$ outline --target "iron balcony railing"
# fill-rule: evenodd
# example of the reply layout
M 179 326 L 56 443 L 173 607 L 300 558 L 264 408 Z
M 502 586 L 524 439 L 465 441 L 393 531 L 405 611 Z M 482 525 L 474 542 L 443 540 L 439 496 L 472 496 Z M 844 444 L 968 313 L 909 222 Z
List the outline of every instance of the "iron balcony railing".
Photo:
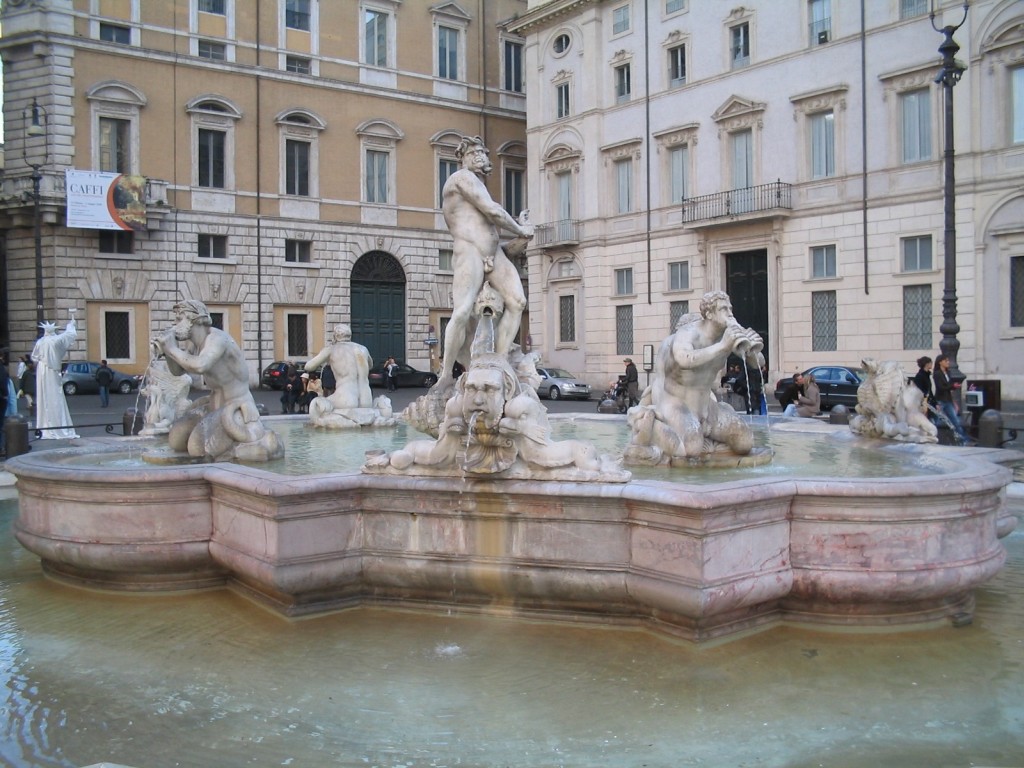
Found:
M 565 245 L 579 245 L 579 220 L 565 219 L 536 226 L 534 242 L 536 246 L 547 247 Z
M 777 209 L 792 209 L 792 184 L 777 182 L 684 199 L 682 203 L 682 219 L 684 223 L 769 211 Z

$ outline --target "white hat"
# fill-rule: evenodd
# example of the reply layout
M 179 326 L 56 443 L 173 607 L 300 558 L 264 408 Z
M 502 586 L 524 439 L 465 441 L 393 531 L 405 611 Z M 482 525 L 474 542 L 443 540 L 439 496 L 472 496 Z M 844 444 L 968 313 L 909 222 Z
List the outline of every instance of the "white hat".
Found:
M 306 379 L 308 379 L 310 376 L 308 372 L 305 372 L 301 374 L 301 378 Z

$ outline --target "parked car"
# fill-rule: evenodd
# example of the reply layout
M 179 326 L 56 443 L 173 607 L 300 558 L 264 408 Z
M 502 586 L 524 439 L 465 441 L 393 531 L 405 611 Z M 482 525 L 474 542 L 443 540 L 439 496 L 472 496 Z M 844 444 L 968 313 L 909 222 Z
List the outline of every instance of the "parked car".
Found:
M 396 387 L 432 387 L 437 381 L 437 376 L 431 372 L 420 371 L 405 363 L 397 362 Z M 384 361 L 373 366 L 369 372 L 369 383 L 371 387 L 385 387 L 384 374 Z
M 573 398 L 585 400 L 589 400 L 591 395 L 590 386 L 579 380 L 572 374 L 564 369 L 549 367 L 537 367 L 537 372 L 541 377 L 541 381 L 537 388 L 538 395 L 542 398 L 547 398 L 551 400 L 557 400 L 563 398 Z
M 261 385 L 270 389 L 278 390 L 283 388 L 285 379 L 289 368 L 293 368 L 301 373 L 304 370 L 305 362 L 274 361 L 264 368 L 261 378 Z
M 813 374 L 820 390 L 822 410 L 829 410 L 836 405 L 843 405 L 852 410 L 857 405 L 857 390 L 866 377 L 866 373 L 862 368 L 842 366 L 816 366 L 803 371 L 803 375 Z M 784 392 L 793 382 L 793 377 L 785 377 L 776 383 L 774 395 L 777 401 L 781 398 Z
M 62 387 L 65 395 L 73 395 L 83 393 L 98 393 L 99 385 L 95 377 L 95 373 L 100 367 L 100 362 L 84 361 L 75 361 L 62 364 Z M 113 369 L 114 373 L 114 379 L 109 388 L 111 392 L 129 394 L 137 389 L 141 380 L 136 376 L 123 373 Z

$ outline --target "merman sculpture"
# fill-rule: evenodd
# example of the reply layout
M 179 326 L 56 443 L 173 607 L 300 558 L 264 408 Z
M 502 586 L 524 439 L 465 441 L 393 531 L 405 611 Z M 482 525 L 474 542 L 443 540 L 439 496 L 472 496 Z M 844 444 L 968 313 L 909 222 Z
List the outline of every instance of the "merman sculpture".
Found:
M 713 393 L 719 382 L 719 375 L 731 354 L 739 355 L 751 369 L 761 371 L 763 341 L 755 331 L 741 326 L 734 316 L 729 295 L 720 291 L 705 293 L 700 304 L 700 312 L 684 315 L 677 324 L 675 332 L 664 340 L 656 356 L 653 380 L 641 396 L 640 403 L 629 411 L 627 418 L 632 431 L 631 440 L 624 453 L 625 464 L 755 464 L 770 461 L 770 452 L 755 449 L 751 426 L 728 404 L 717 400 Z
M 211 393 L 193 402 L 191 408 L 171 425 L 168 436 L 169 447 L 174 451 L 185 452 L 195 460 L 263 462 L 283 456 L 284 446 L 275 433 L 265 428 L 249 388 L 248 369 L 239 346 L 225 331 L 214 327 L 206 306 L 201 301 L 185 300 L 174 306 L 177 322 L 173 328 L 152 339 L 151 344 L 156 354 L 165 356 L 169 371 L 176 376 L 185 373 L 201 375 Z
M 390 426 L 395 423 L 390 399 L 384 395 L 373 401 L 369 385 L 369 370 L 374 363 L 366 347 L 350 340 L 353 334 L 349 325 L 340 324 L 335 326 L 332 343 L 328 345 L 305 365 L 305 371 L 315 371 L 326 363 L 330 365 L 336 379 L 335 391 L 328 397 L 317 397 L 309 403 L 309 422 L 314 426 L 335 429 L 341 429 L 365 426 Z

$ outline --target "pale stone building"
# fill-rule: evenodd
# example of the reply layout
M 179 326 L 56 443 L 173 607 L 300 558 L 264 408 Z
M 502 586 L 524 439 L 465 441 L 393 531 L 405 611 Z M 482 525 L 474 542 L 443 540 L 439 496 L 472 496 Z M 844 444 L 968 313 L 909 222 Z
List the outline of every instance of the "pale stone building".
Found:
M 536 0 L 509 28 L 526 39 L 529 195 L 539 233 L 530 257 L 530 329 L 534 346 L 550 361 L 602 385 L 621 371 L 624 354 L 640 363 L 646 347 L 657 345 L 706 290 L 727 289 L 742 322 L 759 330 L 766 339 L 771 378 L 822 363 L 857 365 L 865 357 L 900 360 L 911 374 L 918 356 L 938 354 L 944 283 L 944 89 L 936 84 L 943 36 L 931 25 L 929 0 L 748 0 L 741 4 L 687 0 Z M 966 72 L 954 89 L 956 172 L 956 273 L 961 369 L 971 379 L 999 379 L 1003 398 L 1024 398 L 1024 4 L 1012 0 L 975 0 L 955 37 Z M 965 13 L 961 2 L 935 0 L 937 27 L 957 25 Z
M 521 39 L 509 33 L 504 22 L 526 11 L 526 0 L 159 0 L 4 0 L 2 13 L 6 158 L 0 213 L 5 259 L 0 341 L 15 358 L 32 348 L 39 317 L 64 323 L 71 308 L 77 309 L 81 334 L 72 358 L 109 361 L 124 372 L 143 372 L 150 361 L 149 337 L 172 323 L 171 307 L 181 298 L 201 299 L 250 356 L 254 384 L 261 368 L 274 360 L 303 361 L 320 350 L 335 324 L 345 322 L 378 359 L 393 355 L 423 369 L 436 366 L 451 301 L 450 239 L 440 214 L 439 192 L 445 177 L 457 167 L 454 152 L 460 134 L 484 136 L 496 168 L 489 183 L 493 197 L 516 214 L 525 206 L 525 96 Z M 65 186 L 67 169 L 138 177 L 143 205 L 128 230 L 67 226 L 89 184 Z

